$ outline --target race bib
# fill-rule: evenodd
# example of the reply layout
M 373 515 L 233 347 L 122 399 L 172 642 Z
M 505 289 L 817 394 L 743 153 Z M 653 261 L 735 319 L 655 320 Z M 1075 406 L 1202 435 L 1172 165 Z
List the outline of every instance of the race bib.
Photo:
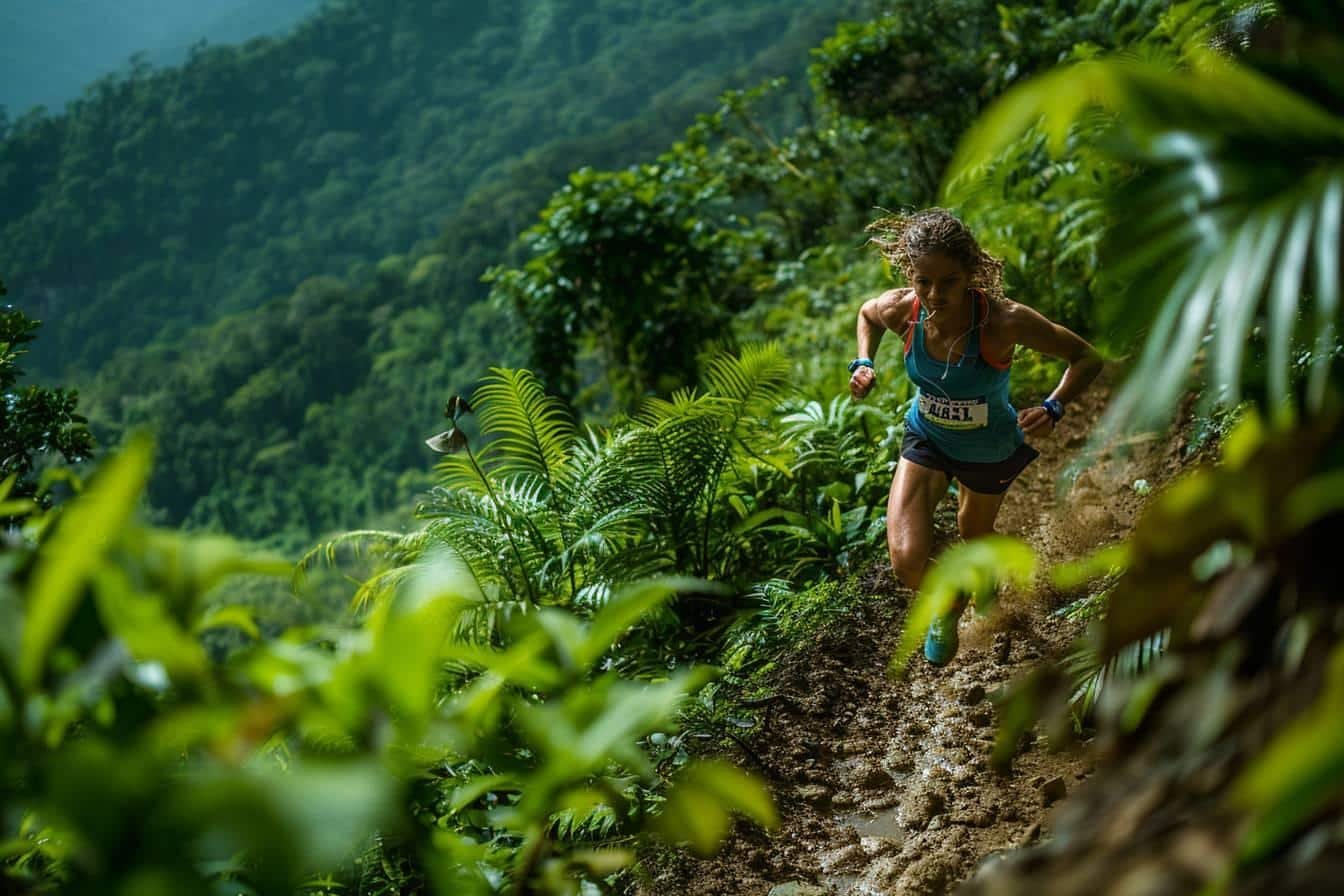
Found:
M 981 398 L 965 400 L 951 399 L 921 393 L 919 400 L 919 412 L 922 418 L 933 424 L 947 429 L 964 430 L 983 428 L 988 426 L 988 404 L 985 398 Z

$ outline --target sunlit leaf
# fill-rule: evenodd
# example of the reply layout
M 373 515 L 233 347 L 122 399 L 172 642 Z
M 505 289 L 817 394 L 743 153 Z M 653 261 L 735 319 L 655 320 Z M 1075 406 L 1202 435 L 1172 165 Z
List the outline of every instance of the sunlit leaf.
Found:
M 455 815 L 487 794 L 493 792 L 515 792 L 521 788 L 515 779 L 505 775 L 485 775 L 472 778 L 452 789 L 449 805 L 449 815 Z
M 258 640 L 262 637 L 251 610 L 245 607 L 237 606 L 222 606 L 212 608 L 202 615 L 193 629 L 198 633 L 212 628 L 223 627 L 234 627 L 244 632 L 254 639 Z
M 918 594 L 906 614 L 900 644 L 891 661 L 893 672 L 903 672 L 910 657 L 921 644 L 929 625 L 936 617 L 949 611 L 960 595 L 972 596 L 980 607 L 988 610 L 996 596 L 996 590 L 1000 584 L 1024 585 L 1030 582 L 1036 571 L 1037 559 L 1035 551 L 1024 541 L 1007 536 L 991 535 L 955 545 L 946 550 L 930 568 Z
M 109 459 L 84 494 L 68 505 L 39 558 L 33 574 L 21 643 L 19 670 L 21 682 L 30 689 L 39 681 L 47 655 L 75 608 L 87 582 L 103 562 L 104 556 L 130 519 L 150 471 L 153 451 L 151 438 L 144 434 L 131 437 L 121 452 Z
M 96 598 L 100 615 L 111 632 L 123 641 L 133 658 L 141 662 L 152 661 L 161 663 L 173 679 L 195 678 L 203 674 L 209 664 L 204 649 L 193 634 L 181 628 L 169 613 L 166 601 L 157 594 L 138 593 L 124 570 L 106 567 L 95 572 Z
M 575 654 L 576 664 L 581 668 L 588 668 L 602 656 L 637 621 L 667 601 L 671 596 L 680 591 L 699 591 L 713 593 L 724 593 L 723 586 L 689 578 L 663 578 L 635 584 L 622 589 L 593 617 L 586 636 Z
M 728 834 L 731 824 L 731 812 L 741 812 L 762 826 L 772 829 L 778 825 L 778 816 L 770 793 L 762 782 L 737 768 L 722 762 L 699 762 L 688 767 L 672 784 L 662 809 L 655 822 L 655 828 L 664 839 L 674 843 L 688 843 L 693 851 L 702 856 L 709 856 L 716 852 Z
M 1344 649 L 1337 649 L 1331 657 L 1325 687 L 1317 702 L 1275 737 L 1233 784 L 1230 797 L 1234 803 L 1252 812 L 1255 820 L 1242 845 L 1243 859 L 1252 861 L 1262 858 L 1295 833 L 1320 810 L 1344 794 L 1344 727 L 1339 723 L 1344 711 Z

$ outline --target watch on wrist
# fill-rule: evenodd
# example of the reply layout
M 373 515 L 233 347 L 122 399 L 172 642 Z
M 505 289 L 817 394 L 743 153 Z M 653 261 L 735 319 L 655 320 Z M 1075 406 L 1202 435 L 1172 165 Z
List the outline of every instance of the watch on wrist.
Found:
M 848 369 L 851 374 L 855 372 L 860 367 L 866 367 L 875 371 L 874 362 L 868 358 L 861 357 L 855 359 L 848 364 Z
M 1057 424 L 1064 416 L 1064 408 L 1061 402 L 1055 399 L 1048 398 L 1041 402 L 1041 407 L 1045 409 L 1052 419 L 1053 422 Z

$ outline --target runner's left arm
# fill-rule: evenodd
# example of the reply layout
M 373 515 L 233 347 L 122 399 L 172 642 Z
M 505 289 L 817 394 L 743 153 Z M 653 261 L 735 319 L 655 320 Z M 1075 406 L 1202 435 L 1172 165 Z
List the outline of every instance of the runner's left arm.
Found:
M 1009 329 L 1016 343 L 1050 356 L 1066 361 L 1068 365 L 1058 385 L 1047 397 L 1066 405 L 1084 392 L 1100 372 L 1104 363 L 1100 355 L 1092 345 L 1071 330 L 1052 321 L 1028 306 L 1015 304 L 1012 309 Z M 1019 425 L 1028 436 L 1053 429 L 1053 420 L 1043 406 L 1027 407 L 1019 412 Z

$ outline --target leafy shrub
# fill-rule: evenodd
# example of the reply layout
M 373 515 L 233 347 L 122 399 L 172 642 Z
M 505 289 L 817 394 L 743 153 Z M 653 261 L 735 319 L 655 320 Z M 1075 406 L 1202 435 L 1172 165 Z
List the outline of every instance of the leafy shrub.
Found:
M 149 440 L 139 439 L 104 464 L 83 494 L 56 512 L 30 514 L 26 540 L 0 582 L 0 727 L 0 797 L 20 812 L 0 872 L 19 886 L 60 887 L 74 892 L 197 893 L 217 882 L 257 894 L 286 894 L 348 880 L 350 864 L 378 832 L 413 857 L 411 876 L 438 893 L 570 892 L 575 876 L 606 877 L 631 859 L 629 852 L 601 848 L 606 837 L 651 831 L 707 851 L 721 839 L 733 809 L 773 825 L 774 809 L 762 785 L 724 764 L 687 765 L 654 812 L 647 794 L 661 782 L 638 743 L 651 732 L 673 730 L 680 702 L 713 674 L 690 666 L 645 682 L 627 679 L 603 662 L 614 644 L 676 591 L 703 585 L 670 580 L 621 586 L 585 621 L 555 606 L 509 619 L 486 643 L 455 637 L 478 589 L 458 561 L 435 555 L 361 619 L 262 638 L 247 611 L 204 601 L 212 587 L 236 574 L 283 574 L 290 566 L 216 537 L 189 537 L 138 526 L 132 512 L 151 467 Z M 238 629 L 250 642 L 215 664 L 196 635 L 222 627 Z

